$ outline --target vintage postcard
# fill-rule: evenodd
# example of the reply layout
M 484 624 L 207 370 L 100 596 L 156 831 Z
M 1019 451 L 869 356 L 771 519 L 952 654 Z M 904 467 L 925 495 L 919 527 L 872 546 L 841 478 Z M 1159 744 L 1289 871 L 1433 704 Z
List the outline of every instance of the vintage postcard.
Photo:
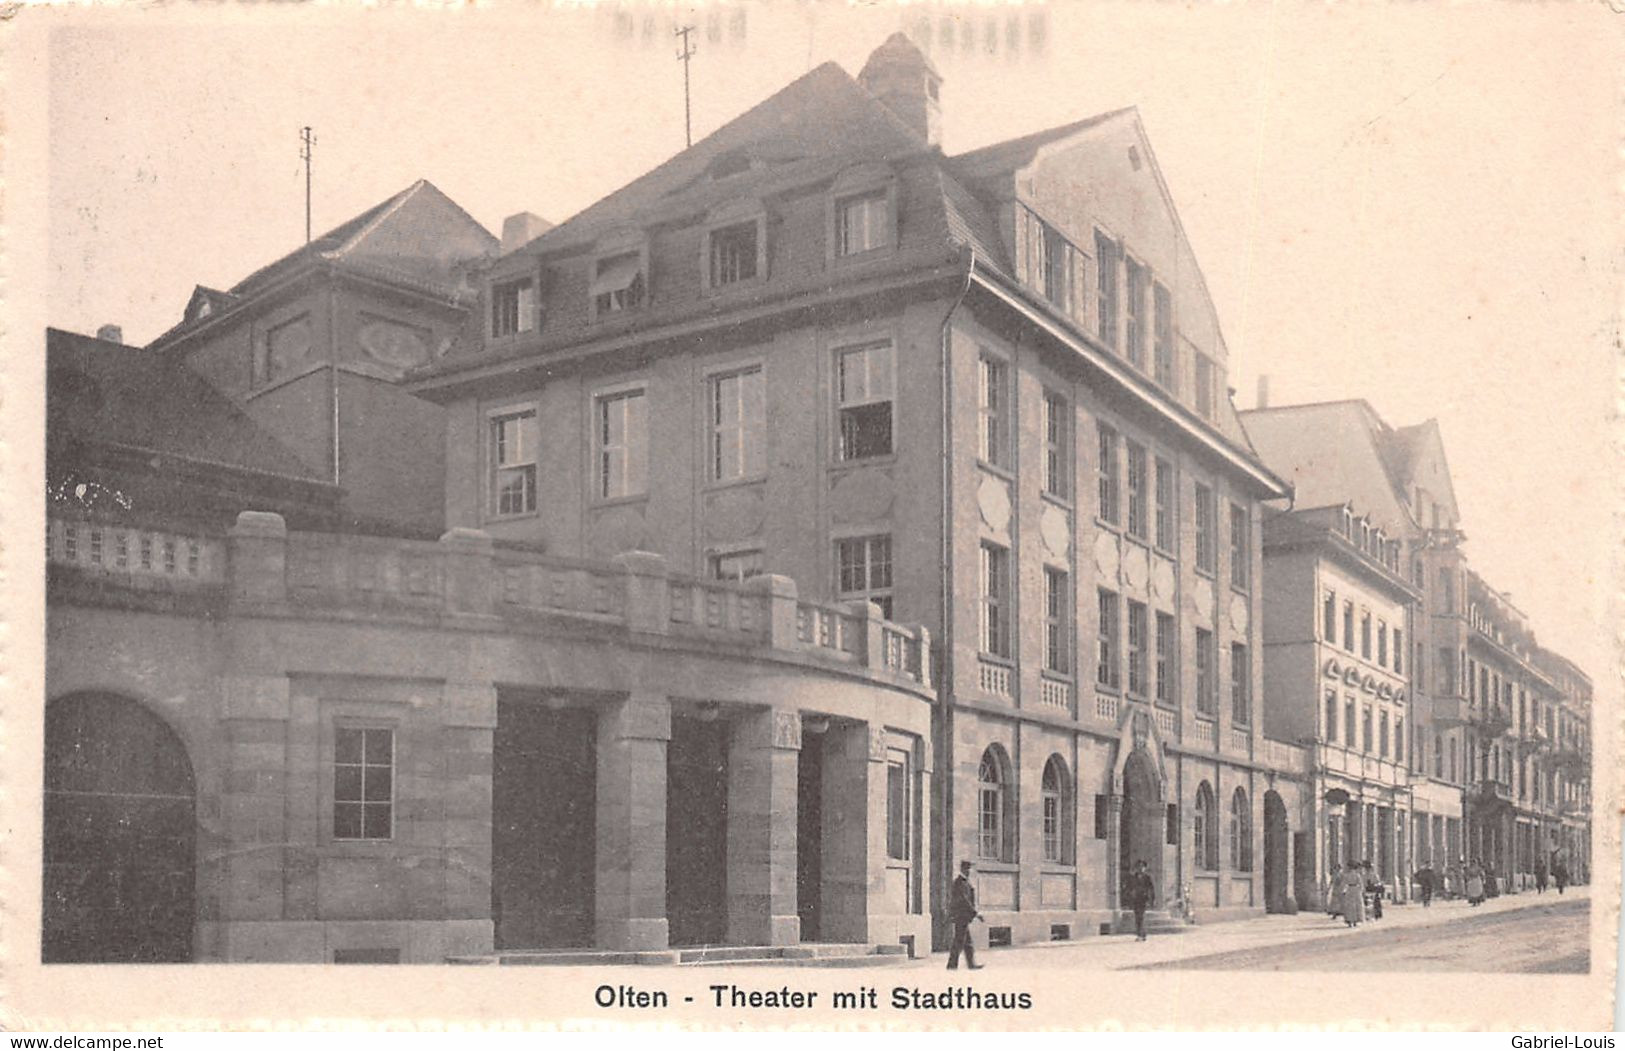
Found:
M 0 1027 L 40 1030 L 371 1024 L 1015 1029 L 1345 1027 L 1599 1030 L 1612 1024 L 1618 910 L 1621 173 L 1625 17 L 1605 4 L 925 3 L 9 8 L 4 23 L 4 185 L 3 820 Z

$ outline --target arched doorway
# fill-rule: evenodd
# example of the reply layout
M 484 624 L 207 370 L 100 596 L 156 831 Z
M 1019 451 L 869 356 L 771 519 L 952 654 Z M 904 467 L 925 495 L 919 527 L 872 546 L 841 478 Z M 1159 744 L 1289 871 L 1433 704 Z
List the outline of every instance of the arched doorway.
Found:
M 1263 842 L 1264 856 L 1263 877 L 1266 912 L 1277 913 L 1287 911 L 1290 838 L 1286 808 L 1279 794 L 1273 790 L 1265 792 L 1263 813 L 1264 819 Z
M 47 705 L 45 732 L 42 958 L 43 962 L 183 962 L 192 958 L 195 909 L 195 788 L 192 768 L 182 742 L 163 720 L 135 701 L 108 693 L 70 695 Z
M 1125 882 L 1137 862 L 1144 861 L 1157 893 L 1156 900 L 1160 904 L 1167 900 L 1162 881 L 1162 852 L 1166 818 L 1161 798 L 1160 781 L 1152 760 L 1143 748 L 1135 748 L 1125 763 L 1123 774 L 1123 795 L 1119 841 L 1121 878 Z

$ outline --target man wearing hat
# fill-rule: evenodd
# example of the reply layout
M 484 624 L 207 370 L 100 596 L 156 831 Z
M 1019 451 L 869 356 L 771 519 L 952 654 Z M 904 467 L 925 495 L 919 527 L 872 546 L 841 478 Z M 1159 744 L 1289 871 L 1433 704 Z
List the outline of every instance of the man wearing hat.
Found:
M 949 911 L 954 930 L 952 943 L 947 969 L 957 969 L 962 950 L 969 969 L 980 969 L 981 965 L 974 963 L 974 950 L 969 928 L 970 923 L 977 918 L 975 890 L 968 877 L 973 866 L 968 859 L 960 862 L 960 871 L 952 883 Z

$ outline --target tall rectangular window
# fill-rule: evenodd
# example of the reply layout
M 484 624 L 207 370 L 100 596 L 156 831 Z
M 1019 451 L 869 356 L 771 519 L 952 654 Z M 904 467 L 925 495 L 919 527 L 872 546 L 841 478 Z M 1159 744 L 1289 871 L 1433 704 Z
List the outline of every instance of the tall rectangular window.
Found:
M 754 279 L 758 274 L 760 224 L 755 218 L 709 231 L 708 240 L 709 284 L 713 289 Z
M 892 616 L 892 597 L 893 577 L 891 536 L 887 534 L 840 539 L 836 545 L 836 558 L 838 570 L 837 593 L 842 602 L 867 601 L 878 605 L 887 620 Z
M 490 422 L 492 512 L 498 516 L 531 513 L 536 509 L 537 453 L 537 419 L 534 409 L 494 416 Z
M 1344 722 L 1343 727 L 1345 747 L 1352 749 L 1357 747 L 1356 710 L 1355 702 L 1351 696 L 1345 695 L 1344 712 Z
M 1215 665 L 1216 659 L 1214 637 L 1211 631 L 1198 628 L 1196 634 L 1197 687 L 1196 713 L 1213 719 L 1217 714 L 1217 682 Z
M 1324 737 L 1327 742 L 1334 743 L 1338 740 L 1338 714 L 1337 695 L 1335 689 L 1327 689 L 1324 696 Z
M 1095 234 L 1097 266 L 1097 308 L 1098 336 L 1107 347 L 1115 350 L 1118 346 L 1118 269 L 1120 253 L 1119 245 L 1097 230 Z
M 1064 499 L 1070 495 L 1071 453 L 1070 407 L 1065 399 L 1055 394 L 1046 394 L 1044 401 L 1045 454 L 1045 492 Z
M 1376 638 L 1377 660 L 1379 666 L 1386 667 L 1388 654 L 1388 633 L 1385 621 L 1378 620 L 1376 627 Z
M 1335 644 L 1337 637 L 1336 611 L 1337 607 L 1336 592 L 1332 589 L 1326 589 L 1323 596 L 1322 619 L 1322 639 L 1327 642 Z
M 1146 268 L 1133 259 L 1126 259 L 1125 347 L 1126 355 L 1130 362 L 1139 367 L 1143 367 L 1145 350 L 1148 272 Z
M 1404 643 L 1401 629 L 1396 627 L 1392 631 L 1393 661 L 1393 669 L 1396 674 L 1404 672 Z M 1420 688 L 1420 682 L 1416 685 Z
M 1159 282 L 1153 285 L 1154 345 L 1154 376 L 1157 383 L 1171 393 L 1176 393 L 1174 354 L 1173 313 L 1171 296 L 1168 288 Z
M 1043 289 L 1046 298 L 1064 313 L 1068 311 L 1071 286 L 1070 266 L 1075 265 L 1070 243 L 1058 232 L 1047 224 L 1041 224 L 1044 257 L 1042 261 Z
M 855 255 L 888 245 L 891 240 L 891 229 L 888 191 L 882 189 L 841 198 L 835 203 L 835 255 L 840 256 Z
M 836 363 L 836 400 L 838 408 L 839 459 L 846 461 L 890 454 L 893 450 L 893 394 L 894 390 L 893 349 L 888 340 L 837 351 Z
M 1097 466 L 1099 507 L 1097 512 L 1102 520 L 1113 525 L 1119 524 L 1119 497 L 1118 434 L 1111 428 L 1101 423 L 1097 428 L 1098 462 Z
M 1396 715 L 1394 727 L 1394 757 L 1396 761 L 1403 761 L 1405 749 L 1404 718 Z
M 646 491 L 648 452 L 645 400 L 643 391 L 629 391 L 597 397 L 596 430 L 598 472 L 597 496 L 604 500 L 640 495 Z
M 1144 604 L 1133 600 L 1127 600 L 1127 693 L 1138 698 L 1146 694 L 1146 669 L 1148 625 L 1147 608 Z
M 910 841 L 912 806 L 911 794 L 910 758 L 907 752 L 896 749 L 888 749 L 887 757 L 887 857 L 894 860 L 909 860 L 911 856 Z
M 1230 506 L 1230 577 L 1233 588 L 1247 589 L 1250 584 L 1250 517 L 1246 508 L 1233 502 Z
M 764 373 L 761 367 L 712 378 L 710 382 L 711 476 L 714 481 L 727 481 L 760 476 L 765 473 L 766 417 Z
M 1379 743 L 1378 754 L 1384 758 L 1388 757 L 1389 743 L 1389 734 L 1390 726 L 1388 713 L 1385 711 L 1380 714 L 1379 725 Z
M 491 292 L 491 334 L 496 337 L 506 336 L 531 331 L 535 328 L 537 299 L 535 283 L 530 277 L 493 284 Z
M 393 836 L 393 786 L 395 761 L 393 730 L 385 728 L 337 727 L 334 733 L 334 785 L 333 838 L 338 839 L 388 840 Z
M 980 363 L 979 417 L 979 456 L 986 463 L 998 466 L 1008 466 L 1008 446 L 1009 413 L 1006 365 L 997 360 L 985 356 Z
M 1355 652 L 1354 619 L 1354 607 L 1352 601 L 1345 600 L 1343 607 L 1343 645 L 1345 650 L 1351 653 Z
M 1010 652 L 1009 625 L 1009 594 L 1008 549 L 985 542 L 981 546 L 980 584 L 982 597 L 981 608 L 981 647 L 983 652 L 1000 657 L 1008 657 Z
M 1061 570 L 1045 567 L 1046 599 L 1045 650 L 1045 669 L 1066 675 L 1070 670 L 1070 658 L 1071 630 L 1069 614 L 1072 606 L 1068 573 Z
M 1212 359 L 1198 352 L 1194 359 L 1195 407 L 1198 413 L 1207 419 L 1214 415 L 1214 369 Z
M 1365 659 L 1370 660 L 1373 652 L 1372 645 L 1372 618 L 1369 611 L 1362 610 L 1360 623 L 1361 641 L 1361 656 Z
M 1250 666 L 1248 646 L 1234 642 L 1231 646 L 1231 681 L 1232 721 L 1235 725 L 1244 726 L 1249 725 L 1251 716 L 1250 691 Z
M 1176 705 L 1177 693 L 1176 629 L 1174 616 L 1159 611 L 1156 615 L 1156 633 L 1155 642 L 1156 666 L 1155 698 L 1159 704 L 1171 706 Z
M 1210 574 L 1214 572 L 1216 559 L 1214 494 L 1211 488 L 1201 483 L 1194 483 L 1195 507 L 1196 564 L 1198 569 Z
M 1170 462 L 1159 457 L 1155 461 L 1155 545 L 1160 550 L 1172 552 L 1176 549 L 1176 483 L 1174 469 Z
M 1111 689 L 1118 689 L 1121 683 L 1118 658 L 1119 624 L 1119 596 L 1114 592 L 1102 588 L 1098 591 L 1097 670 L 1097 682 L 1100 686 Z
M 1367 754 L 1373 751 L 1374 738 L 1373 713 L 1371 707 L 1367 706 L 1362 709 L 1362 748 Z
M 1125 443 L 1126 450 L 1128 503 L 1127 530 L 1130 535 L 1142 539 L 1147 537 L 1149 510 L 1149 485 L 1147 452 L 1145 447 L 1135 442 L 1130 441 Z

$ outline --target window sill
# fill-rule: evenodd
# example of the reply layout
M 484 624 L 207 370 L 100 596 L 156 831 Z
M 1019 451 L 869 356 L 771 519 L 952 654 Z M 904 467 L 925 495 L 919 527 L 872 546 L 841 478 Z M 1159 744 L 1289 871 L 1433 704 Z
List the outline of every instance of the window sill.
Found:
M 483 520 L 485 524 L 494 524 L 540 518 L 540 512 L 536 510 L 531 511 L 505 514 L 499 513 L 488 514 Z
M 1111 696 L 1118 697 L 1122 696 L 1122 686 L 1103 683 L 1097 680 L 1094 684 L 1094 688 L 1097 693 L 1103 693 Z
M 766 283 L 767 279 L 766 275 L 759 275 L 722 284 L 703 283 L 701 289 L 702 297 L 709 299 L 719 298 L 737 291 L 755 289 L 760 287 Z
M 739 478 L 708 481 L 702 488 L 702 492 L 711 492 L 764 484 L 767 479 L 767 473 L 763 473 Z
M 1013 670 L 1015 667 L 1015 662 L 1013 658 L 983 651 L 978 651 L 978 660 L 982 662 L 1002 666 Z
M 1198 576 L 1205 578 L 1216 583 L 1216 570 L 1204 568 L 1199 565 L 1195 567 L 1195 571 Z
M 1178 561 L 1178 556 L 1176 552 L 1160 544 L 1155 544 L 1151 547 L 1155 553 L 1164 557 L 1172 561 Z
M 1020 867 L 1019 863 L 1000 859 L 994 859 L 977 857 L 972 859 L 973 871 L 979 870 L 989 872 L 1019 874 Z
M 649 500 L 649 494 L 645 493 L 616 497 L 602 498 L 594 497 L 589 503 L 589 510 L 607 509 L 644 503 Z
M 1230 589 L 1233 594 L 1246 598 L 1250 600 L 1252 594 L 1250 585 L 1246 584 L 1239 585 L 1232 580 L 1230 584 Z
M 1069 685 L 1073 684 L 1074 680 L 1072 674 L 1068 672 L 1047 668 L 1041 668 L 1040 673 L 1041 677 L 1047 680 Z
M 1040 493 L 1042 499 L 1046 502 L 1057 506 L 1070 513 L 1074 508 L 1072 500 L 1066 495 L 1045 490 Z
M 894 452 L 861 458 L 845 459 L 834 459 L 828 467 L 829 472 L 837 472 L 845 470 L 855 470 L 867 467 L 886 466 L 895 465 L 898 455 Z
M 977 462 L 978 468 L 1011 483 L 1015 483 L 1015 474 L 1008 468 L 978 457 Z
M 1115 534 L 1122 535 L 1123 529 L 1121 525 L 1109 521 L 1101 517 L 1097 514 L 1094 518 L 1094 522 L 1097 528 Z
M 897 246 L 893 241 L 888 243 L 858 252 L 839 254 L 831 250 L 828 262 L 830 266 L 835 267 L 854 265 L 877 260 L 890 256 L 896 252 Z

